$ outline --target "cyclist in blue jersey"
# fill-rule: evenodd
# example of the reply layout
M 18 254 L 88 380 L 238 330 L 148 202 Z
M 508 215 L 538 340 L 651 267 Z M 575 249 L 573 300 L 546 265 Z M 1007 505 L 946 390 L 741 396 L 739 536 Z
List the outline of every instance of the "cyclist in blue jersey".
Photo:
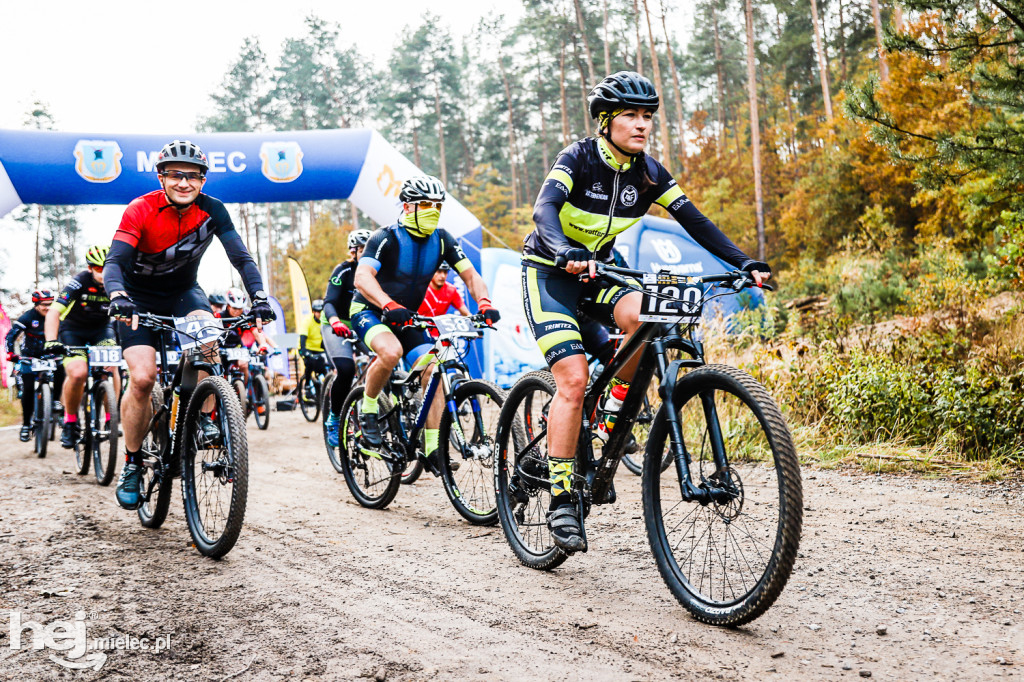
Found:
M 749 258 L 691 203 L 665 168 L 644 151 L 660 101 L 652 82 L 637 73 L 624 71 L 606 77 L 588 96 L 590 114 L 598 123 L 598 136 L 581 139 L 560 152 L 544 181 L 534 207 L 535 230 L 526 237 L 522 270 L 525 308 L 535 338 L 555 378 L 557 389 L 549 408 L 548 453 L 551 499 L 547 522 L 555 544 L 569 552 L 584 548 L 582 521 L 573 502 L 574 453 L 582 420 L 582 404 L 589 377 L 579 318 L 592 318 L 606 325 L 619 327 L 627 337 L 637 331 L 642 295 L 594 279 L 596 261 L 611 262 L 615 236 L 637 223 L 653 204 L 661 205 L 703 248 L 737 268 L 749 271 L 758 284 L 771 275 L 768 265 Z M 638 353 L 609 386 L 610 392 L 630 380 L 635 371 Z M 580 274 L 591 276 L 582 282 Z
M 360 406 L 360 424 L 364 444 L 370 448 L 379 448 L 382 443 L 378 415 L 378 396 L 404 354 L 410 368 L 426 367 L 423 377 L 425 386 L 433 367 L 432 339 L 424 330 L 409 326 L 439 265 L 445 261 L 459 273 L 488 323 L 493 325 L 501 316 L 491 305 L 486 285 L 452 235 L 438 225 L 446 193 L 442 183 L 432 176 L 418 176 L 406 180 L 401 187 L 402 214 L 398 223 L 377 230 L 368 241 L 355 273 L 354 283 L 356 288 L 350 310 L 351 323 L 359 338 L 377 354 L 377 360 L 368 368 L 364 398 Z M 442 394 L 438 390 L 429 409 L 424 434 L 427 466 L 437 472 L 434 454 L 438 446 L 438 429 L 443 408 Z

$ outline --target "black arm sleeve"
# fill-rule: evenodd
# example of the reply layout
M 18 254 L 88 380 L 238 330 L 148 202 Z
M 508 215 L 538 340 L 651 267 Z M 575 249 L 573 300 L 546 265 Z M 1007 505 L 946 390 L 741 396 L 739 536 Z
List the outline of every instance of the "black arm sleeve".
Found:
M 348 319 L 349 312 L 345 300 L 351 301 L 351 293 L 353 286 L 353 278 L 355 263 L 346 262 L 336 266 L 329 279 L 324 296 L 324 317 L 329 320 L 332 316 L 343 320 Z
M 308 338 L 306 334 L 302 334 L 299 338 L 300 342 L 300 348 L 299 346 L 300 353 L 306 353 L 306 343 Z
M 249 253 L 237 231 L 232 229 L 217 233 L 219 238 L 231 263 L 241 276 L 250 299 L 254 300 L 256 292 L 264 290 L 262 278 L 254 260 Z
M 103 267 L 104 285 L 105 291 L 110 292 L 125 291 L 124 274 L 128 271 L 135 256 L 136 248 L 121 240 L 114 239 Z
M 535 225 L 534 237 L 548 253 L 557 254 L 560 248 L 569 247 L 570 243 L 563 231 L 559 216 L 561 210 L 571 192 L 576 173 L 576 157 L 573 151 L 577 147 L 574 145 L 561 154 L 556 160 L 543 183 L 534 206 L 533 218 Z
M 18 338 L 25 329 L 24 325 L 19 317 L 19 319 L 13 322 L 12 327 L 7 334 L 5 338 L 5 345 L 7 352 L 13 353 L 15 344 Z

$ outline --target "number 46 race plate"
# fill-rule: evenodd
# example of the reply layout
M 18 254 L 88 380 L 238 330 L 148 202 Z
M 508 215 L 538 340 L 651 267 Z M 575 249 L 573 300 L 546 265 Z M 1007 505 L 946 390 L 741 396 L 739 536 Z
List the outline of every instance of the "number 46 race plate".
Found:
M 695 325 L 699 324 L 701 316 L 701 303 L 704 293 L 702 285 L 688 277 L 668 274 L 649 274 L 643 276 L 644 293 L 639 321 L 644 322 L 678 322 Z

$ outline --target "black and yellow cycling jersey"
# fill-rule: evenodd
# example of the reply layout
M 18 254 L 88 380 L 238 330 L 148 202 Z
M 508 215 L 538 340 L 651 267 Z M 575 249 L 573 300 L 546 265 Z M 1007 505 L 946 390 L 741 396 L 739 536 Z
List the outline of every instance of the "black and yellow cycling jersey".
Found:
M 595 259 L 610 262 L 615 237 L 639 221 L 654 203 L 665 208 L 700 245 L 719 258 L 741 269 L 753 261 L 746 255 L 689 201 L 667 170 L 656 160 L 641 152 L 629 162 L 620 165 L 603 138 L 585 138 L 574 143 L 560 153 L 545 179 L 534 207 L 535 230 L 526 237 L 523 261 L 552 266 L 559 249 L 584 247 L 597 255 Z
M 105 328 L 110 322 L 108 315 L 109 300 L 103 284 L 96 281 L 91 271 L 87 269 L 80 272 L 66 284 L 51 306 L 60 313 L 62 330 L 69 329 L 90 331 Z

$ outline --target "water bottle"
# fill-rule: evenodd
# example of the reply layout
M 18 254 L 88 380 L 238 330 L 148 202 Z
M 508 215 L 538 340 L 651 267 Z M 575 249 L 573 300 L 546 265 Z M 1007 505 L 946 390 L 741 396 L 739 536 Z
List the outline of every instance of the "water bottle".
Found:
M 614 425 L 617 418 L 617 414 L 620 409 L 629 389 L 629 384 L 623 383 L 619 383 L 614 386 L 604 400 L 602 408 L 603 415 L 594 434 L 602 444 L 607 442 Z

